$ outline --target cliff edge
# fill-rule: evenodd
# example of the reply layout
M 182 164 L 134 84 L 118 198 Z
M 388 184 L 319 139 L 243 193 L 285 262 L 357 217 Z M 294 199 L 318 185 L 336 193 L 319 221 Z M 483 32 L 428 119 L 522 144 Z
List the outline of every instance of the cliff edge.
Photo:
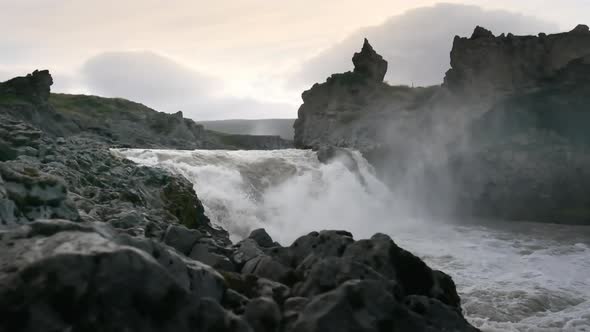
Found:
M 590 183 L 590 136 L 585 125 L 590 119 L 589 79 L 590 31 L 584 24 L 569 32 L 534 36 L 495 35 L 490 31 L 478 26 L 469 38 L 455 37 L 450 55 L 451 65 L 441 86 L 412 88 L 405 86 L 391 86 L 383 82 L 382 71 L 386 66 L 366 40 L 360 53 L 355 54 L 354 71 L 332 76 L 303 93 L 303 100 L 295 125 L 295 145 L 300 148 L 320 149 L 331 146 L 358 149 L 373 164 L 380 177 L 394 190 L 399 190 L 415 204 L 414 209 L 430 214 L 590 224 L 590 196 L 584 190 Z

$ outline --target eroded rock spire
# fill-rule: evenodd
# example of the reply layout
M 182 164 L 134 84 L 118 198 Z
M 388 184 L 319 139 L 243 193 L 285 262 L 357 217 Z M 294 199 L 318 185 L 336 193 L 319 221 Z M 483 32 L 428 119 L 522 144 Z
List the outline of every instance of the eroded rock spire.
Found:
M 355 53 L 352 60 L 355 67 L 353 72 L 362 75 L 371 80 L 382 82 L 387 71 L 388 64 L 386 60 L 374 50 L 367 39 L 365 37 L 363 46 L 361 52 Z

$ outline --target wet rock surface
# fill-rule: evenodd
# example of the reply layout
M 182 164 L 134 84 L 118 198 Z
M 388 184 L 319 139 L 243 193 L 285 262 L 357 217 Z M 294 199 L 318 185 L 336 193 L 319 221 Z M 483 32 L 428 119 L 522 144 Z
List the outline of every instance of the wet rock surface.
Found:
M 477 331 L 466 322 L 461 313 L 460 302 L 451 278 L 438 271 L 432 271 L 418 258 L 398 247 L 386 235 L 377 235 L 368 240 L 354 241 L 347 232 L 327 231 L 305 235 L 288 247 L 262 248 L 250 242 L 256 253 L 246 261 L 244 267 L 263 256 L 287 270 L 297 271 L 290 280 L 285 280 L 280 269 L 261 277 L 243 270 L 239 273 L 219 270 L 187 257 L 161 240 L 129 235 L 103 222 L 77 222 L 55 219 L 40 219 L 0 232 L 0 303 L 8 317 L 0 322 L 0 328 L 12 331 L 60 330 L 145 331 L 303 331 Z M 375 247 L 374 253 L 364 260 L 352 258 L 359 247 Z M 227 247 L 227 259 L 241 247 Z

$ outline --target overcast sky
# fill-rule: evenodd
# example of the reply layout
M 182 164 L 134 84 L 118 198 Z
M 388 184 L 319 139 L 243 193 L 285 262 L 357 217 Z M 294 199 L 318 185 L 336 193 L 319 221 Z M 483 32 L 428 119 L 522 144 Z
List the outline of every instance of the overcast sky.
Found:
M 280 1 L 258 0 L 176 0 L 0 0 L 0 81 L 41 68 L 50 69 L 54 76 L 54 91 L 123 97 L 134 100 L 163 111 L 174 112 L 180 110 L 196 120 L 235 118 L 273 118 L 296 117 L 301 92 L 334 72 L 350 70 L 352 53 L 361 47 L 363 38 L 368 37 L 377 51 L 390 62 L 387 79 L 390 83 L 423 85 L 440 83 L 449 63 L 448 55 L 454 34 L 469 36 L 476 24 L 483 25 L 498 33 L 536 34 L 570 30 L 577 24 L 590 22 L 590 0 L 493 0 L 449 1 L 443 4 L 428 0 L 306 0 Z

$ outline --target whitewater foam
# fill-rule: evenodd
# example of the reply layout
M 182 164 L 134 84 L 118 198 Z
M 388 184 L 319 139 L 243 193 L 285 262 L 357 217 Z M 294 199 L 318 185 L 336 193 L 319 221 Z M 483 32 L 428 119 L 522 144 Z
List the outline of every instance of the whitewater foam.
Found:
M 192 181 L 210 219 L 230 232 L 234 240 L 239 240 L 255 228 L 264 227 L 274 239 L 286 245 L 296 238 L 311 231 L 325 229 L 344 229 L 350 231 L 358 238 L 366 238 L 377 232 L 389 234 L 399 245 L 422 257 L 430 266 L 444 271 L 454 278 L 463 301 L 463 309 L 470 322 L 484 331 L 538 331 L 543 332 L 562 331 L 571 332 L 590 331 L 590 228 L 547 224 L 497 222 L 485 224 L 454 224 L 409 218 L 408 208 L 410 202 L 404 201 L 404 197 L 388 190 L 373 174 L 371 166 L 356 152 L 351 153 L 358 169 L 356 174 L 341 163 L 320 164 L 314 152 L 301 150 L 251 151 L 200 150 L 194 151 L 150 150 L 123 150 L 114 151 L 142 165 L 166 168 L 183 175 Z

